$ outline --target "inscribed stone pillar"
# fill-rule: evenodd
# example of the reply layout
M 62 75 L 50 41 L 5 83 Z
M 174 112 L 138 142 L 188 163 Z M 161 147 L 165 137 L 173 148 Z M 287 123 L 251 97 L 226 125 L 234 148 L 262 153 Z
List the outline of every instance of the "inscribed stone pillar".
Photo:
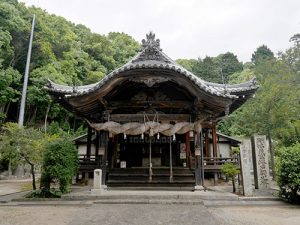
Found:
M 96 190 L 101 189 L 102 183 L 102 170 L 100 169 L 95 169 L 94 172 L 94 179 L 93 188 Z
M 241 166 L 242 177 L 243 185 L 243 192 L 244 196 L 252 196 L 253 194 L 252 184 L 251 179 L 251 170 L 250 172 L 251 164 L 251 143 L 250 139 L 244 139 L 240 147 Z
M 254 135 L 251 140 L 252 146 L 253 167 L 254 171 L 254 178 L 255 188 L 258 189 L 265 189 L 269 187 L 269 167 L 267 149 L 267 143 L 266 136 L 262 135 Z

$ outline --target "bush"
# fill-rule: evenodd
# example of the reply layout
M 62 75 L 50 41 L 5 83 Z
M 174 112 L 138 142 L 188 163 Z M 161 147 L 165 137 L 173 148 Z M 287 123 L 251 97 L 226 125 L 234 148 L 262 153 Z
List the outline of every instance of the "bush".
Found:
M 73 176 L 76 174 L 78 166 L 78 154 L 76 149 L 71 140 L 65 139 L 60 138 L 48 143 L 46 146 L 42 168 L 41 189 L 45 192 L 50 192 L 51 187 L 51 183 L 58 182 L 61 193 L 66 193 Z
M 285 200 L 294 203 L 300 204 L 300 143 L 297 143 L 289 147 L 284 147 L 279 149 L 279 155 L 277 159 L 277 182 L 280 188 L 280 196 Z
M 26 198 L 60 198 L 61 196 L 61 192 L 54 189 L 47 190 L 43 189 L 38 189 L 40 190 L 35 190 L 25 195 Z
M 235 194 L 236 190 L 235 183 L 235 179 L 236 175 L 238 175 L 240 171 L 237 165 L 236 165 L 232 163 L 225 163 L 221 168 L 221 172 L 225 174 L 225 175 L 231 179 L 233 188 L 233 191 Z

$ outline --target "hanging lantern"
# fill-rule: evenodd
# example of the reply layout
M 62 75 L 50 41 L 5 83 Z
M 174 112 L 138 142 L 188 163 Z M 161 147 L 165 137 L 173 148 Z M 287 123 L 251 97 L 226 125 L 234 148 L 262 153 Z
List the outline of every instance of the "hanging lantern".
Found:
M 127 136 L 126 137 L 126 133 L 124 133 L 124 140 L 126 140 Z
M 144 137 L 144 133 L 141 134 L 141 138 L 143 141 Z
M 194 133 L 191 129 L 189 132 L 189 136 L 190 138 L 194 137 Z
M 113 136 L 113 135 L 110 131 L 109 133 L 109 138 L 112 138 Z
M 150 128 L 150 133 L 149 134 L 151 137 L 155 135 L 154 134 L 153 128 Z
M 160 136 L 159 132 L 157 135 L 157 139 L 159 140 Z
M 176 135 L 174 133 L 173 137 L 173 141 L 177 140 L 176 139 Z

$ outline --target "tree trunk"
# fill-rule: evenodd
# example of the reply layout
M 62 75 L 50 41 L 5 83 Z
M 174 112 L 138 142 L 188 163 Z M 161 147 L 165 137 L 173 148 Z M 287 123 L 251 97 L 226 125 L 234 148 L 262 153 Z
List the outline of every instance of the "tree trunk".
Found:
M 232 177 L 232 181 L 233 189 L 233 193 L 235 193 L 236 192 L 235 179 L 236 178 Z
M 36 184 L 35 177 L 34 164 L 30 164 L 31 168 L 32 180 L 32 186 L 33 190 L 36 190 Z
M 24 157 L 24 158 L 28 164 L 29 164 L 31 168 L 32 182 L 32 186 L 33 190 L 36 190 L 36 186 L 35 175 L 34 164 L 33 163 L 29 161 L 27 157 Z
M 9 158 L 8 173 L 8 178 L 11 179 L 12 173 L 12 169 L 11 156 Z
M 6 107 L 5 112 L 6 117 L 3 119 L 3 123 L 4 123 L 8 114 L 8 111 L 10 107 L 11 103 L 11 101 L 9 101 Z
M 29 120 L 29 124 L 33 124 L 33 123 L 35 120 L 37 112 L 37 107 L 34 107 L 34 113 L 33 111 L 32 116 Z
M 276 178 L 275 164 L 274 160 L 275 156 L 273 147 L 272 142 L 271 133 L 269 129 L 268 131 L 268 137 L 269 145 L 270 155 L 271 169 L 272 167 L 273 180 L 277 179 Z
M 44 128 L 46 134 L 47 132 L 47 120 L 51 105 L 51 103 L 49 103 L 47 107 L 46 116 L 45 114 Z

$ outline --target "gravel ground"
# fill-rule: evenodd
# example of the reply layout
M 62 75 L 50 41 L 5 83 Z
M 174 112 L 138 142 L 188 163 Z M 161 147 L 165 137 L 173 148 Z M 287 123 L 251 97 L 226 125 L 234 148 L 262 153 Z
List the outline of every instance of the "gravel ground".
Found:
M 203 224 L 208 225 L 212 224 L 229 225 L 271 225 L 299 225 L 300 217 L 300 207 L 283 207 L 267 206 L 251 207 L 247 206 L 239 207 L 211 207 L 207 208 L 201 205 L 150 205 L 138 204 L 134 205 L 112 204 L 96 204 L 89 206 L 6 206 L 0 207 L 0 225 L 53 225 L 92 225 L 96 224 L 107 225 L 117 225 L 121 224 L 140 225 L 152 225 L 182 224 L 187 225 L 192 224 L 199 225 Z

